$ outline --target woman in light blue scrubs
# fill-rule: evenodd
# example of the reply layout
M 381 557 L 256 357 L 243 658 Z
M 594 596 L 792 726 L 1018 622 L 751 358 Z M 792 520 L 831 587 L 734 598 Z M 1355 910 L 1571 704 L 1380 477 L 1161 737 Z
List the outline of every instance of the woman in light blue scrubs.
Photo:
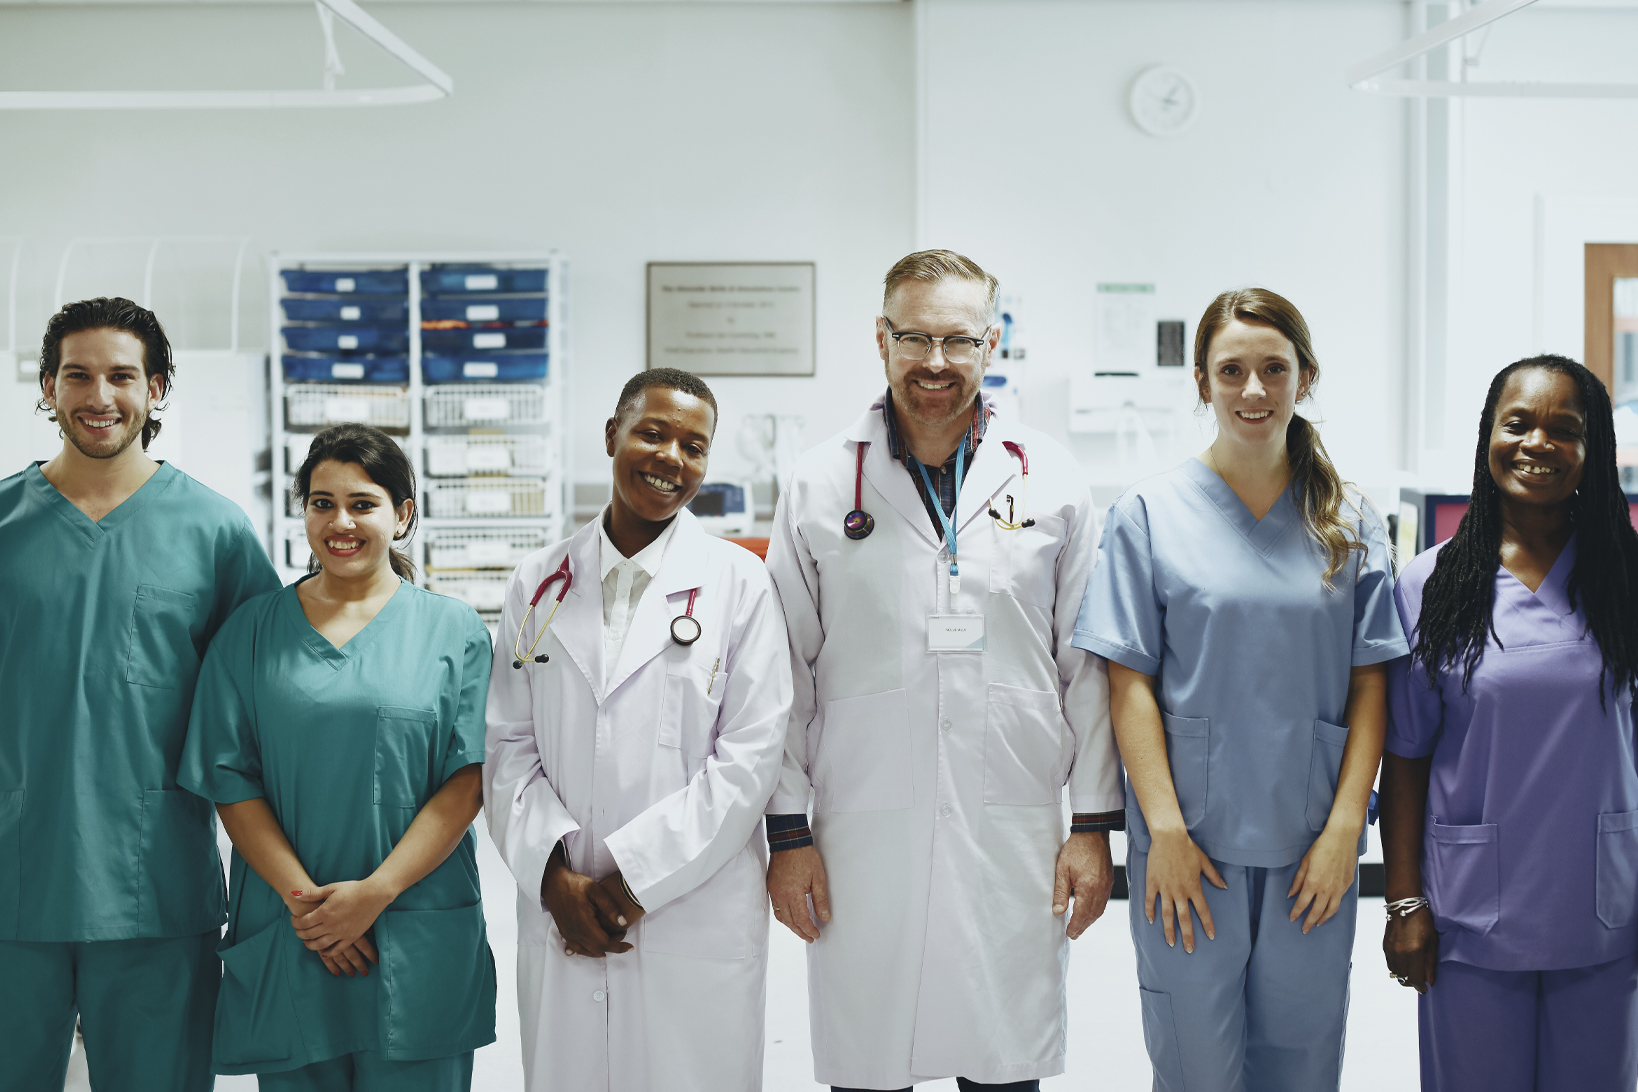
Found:
M 229 619 L 211 646 L 200 675 L 178 783 L 214 802 L 233 844 L 228 932 L 220 950 L 225 969 L 216 1012 L 214 1062 L 217 1073 L 258 1073 L 262 1089 L 369 1092 L 463 1092 L 470 1088 L 473 1050 L 494 1040 L 495 979 L 480 900 L 472 821 L 480 809 L 485 705 L 491 661 L 490 635 L 471 607 L 410 584 L 413 566 L 392 546 L 414 528 L 415 479 L 408 458 L 390 437 L 366 426 L 342 425 L 320 432 L 296 477 L 316 574 L 249 601 Z
M 1200 399 L 1212 407 L 1219 433 L 1207 452 L 1126 491 L 1109 514 L 1072 643 L 1109 660 L 1112 717 L 1128 779 L 1130 917 L 1137 955 L 1144 1030 L 1158 1091 L 1312 1092 L 1339 1087 L 1355 918 L 1357 858 L 1385 735 L 1385 663 L 1408 652 L 1391 597 L 1392 573 L 1384 525 L 1365 500 L 1341 482 L 1310 423 L 1294 412 L 1319 376 L 1306 323 L 1293 305 L 1270 291 L 1246 288 L 1221 294 L 1207 309 L 1197 329 L 1194 360 Z

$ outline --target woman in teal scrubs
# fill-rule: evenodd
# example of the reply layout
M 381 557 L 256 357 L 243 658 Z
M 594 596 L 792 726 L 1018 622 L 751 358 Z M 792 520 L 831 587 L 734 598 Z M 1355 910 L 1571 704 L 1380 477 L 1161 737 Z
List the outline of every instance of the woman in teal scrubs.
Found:
M 319 433 L 296 478 L 316 572 L 295 585 L 249 600 L 221 629 L 202 666 L 178 783 L 213 801 L 235 847 L 230 874 L 229 926 L 221 948 L 224 974 L 216 1012 L 214 1063 L 218 1074 L 258 1073 L 263 1090 L 454 1092 L 470 1089 L 473 1050 L 494 1040 L 495 981 L 481 907 L 472 822 L 481 807 L 484 711 L 491 660 L 489 633 L 471 607 L 410 584 L 411 563 L 391 545 L 409 535 L 415 519 L 413 467 L 395 441 L 371 427 L 344 424 Z

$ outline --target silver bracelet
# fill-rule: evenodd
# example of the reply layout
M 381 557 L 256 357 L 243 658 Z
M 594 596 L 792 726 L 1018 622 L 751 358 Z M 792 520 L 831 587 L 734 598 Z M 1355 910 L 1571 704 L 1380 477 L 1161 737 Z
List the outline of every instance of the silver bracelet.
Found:
M 1430 905 L 1426 897 L 1418 896 L 1384 904 L 1388 918 L 1398 917 L 1402 919 L 1410 916 L 1419 910 Z

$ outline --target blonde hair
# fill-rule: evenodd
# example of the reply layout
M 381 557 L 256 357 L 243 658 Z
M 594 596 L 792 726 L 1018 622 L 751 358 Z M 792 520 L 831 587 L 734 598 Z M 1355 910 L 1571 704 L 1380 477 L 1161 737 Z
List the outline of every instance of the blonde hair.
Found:
M 1333 576 L 1345 566 L 1352 551 L 1368 552 L 1351 521 L 1343 516 L 1342 507 L 1345 501 L 1365 515 L 1347 496 L 1346 485 L 1330 460 L 1312 423 L 1295 413 L 1287 427 L 1286 442 L 1298 509 L 1307 532 L 1329 556 L 1323 582 L 1330 590 Z M 1272 326 L 1292 343 L 1298 357 L 1299 373 L 1307 373 L 1307 392 L 1319 379 L 1319 367 L 1313 351 L 1309 329 L 1298 309 L 1282 296 L 1262 288 L 1245 288 L 1222 292 L 1206 309 L 1199 323 L 1194 344 L 1194 363 L 1201 401 L 1207 402 L 1209 391 L 1207 358 L 1212 337 L 1230 321 L 1237 320 Z
M 982 285 L 987 293 L 982 313 L 978 317 L 987 324 L 993 322 L 999 281 L 967 257 L 949 250 L 929 250 L 909 254 L 895 263 L 884 278 L 883 311 L 887 308 L 896 289 L 908 281 L 932 283 L 948 278 L 963 280 Z

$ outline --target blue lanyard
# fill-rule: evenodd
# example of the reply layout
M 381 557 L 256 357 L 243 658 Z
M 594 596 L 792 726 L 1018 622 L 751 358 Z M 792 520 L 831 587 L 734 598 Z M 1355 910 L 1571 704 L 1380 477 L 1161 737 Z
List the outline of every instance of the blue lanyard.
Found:
M 959 573 L 957 557 L 957 531 L 952 518 L 945 513 L 939 496 L 924 465 L 913 454 L 909 456 L 914 461 L 928 492 L 935 513 L 944 529 L 950 555 L 950 590 L 953 599 L 959 588 Z M 964 480 L 964 474 L 966 438 L 964 435 L 956 453 L 956 473 L 955 494 L 958 503 L 960 490 Z

